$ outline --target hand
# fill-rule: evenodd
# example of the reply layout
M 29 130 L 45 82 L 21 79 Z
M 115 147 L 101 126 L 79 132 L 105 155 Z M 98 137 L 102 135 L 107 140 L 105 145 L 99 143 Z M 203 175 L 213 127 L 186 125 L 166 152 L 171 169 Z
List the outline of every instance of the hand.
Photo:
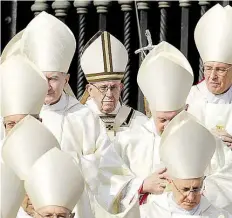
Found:
M 212 133 L 222 140 L 228 147 L 232 149 L 232 137 L 228 132 L 227 134 L 226 130 L 222 130 L 212 129 Z
M 168 183 L 168 177 L 166 172 L 167 170 L 166 168 L 162 168 L 145 179 L 143 185 L 143 193 L 148 193 L 157 194 L 162 194 Z
M 33 216 L 34 213 L 34 209 L 30 200 L 28 197 L 28 195 L 26 195 L 23 201 L 22 205 L 21 205 L 24 210 L 29 216 Z

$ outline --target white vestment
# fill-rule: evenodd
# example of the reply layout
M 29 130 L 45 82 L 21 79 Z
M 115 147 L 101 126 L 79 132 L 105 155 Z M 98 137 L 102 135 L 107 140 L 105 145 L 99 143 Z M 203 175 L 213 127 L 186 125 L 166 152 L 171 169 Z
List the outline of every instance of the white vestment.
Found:
M 53 105 L 44 105 L 41 111 L 40 115 L 42 119 L 43 124 L 52 132 L 57 139 L 60 144 L 62 150 L 71 153 L 80 159 L 81 158 L 83 174 L 88 186 L 82 196 L 82 197 L 78 203 L 76 214 L 76 217 L 80 218 L 85 217 L 93 218 L 91 207 L 89 202 L 89 198 L 92 198 L 90 192 L 86 190 L 89 189 L 93 190 L 95 185 L 96 180 L 95 176 L 97 172 L 98 161 L 100 157 L 101 153 L 110 143 L 110 142 L 103 124 L 102 123 L 98 116 L 94 115 L 87 107 L 82 105 L 79 101 L 72 97 L 64 93 L 63 93 L 59 102 Z
M 86 104 L 89 108 L 91 110 L 101 118 L 106 127 L 108 135 L 112 141 L 116 135 L 120 132 L 129 129 L 133 128 L 135 126 L 144 124 L 148 119 L 149 118 L 142 113 L 131 108 L 130 111 L 130 112 L 127 117 L 124 118 L 125 121 L 122 124 L 116 131 L 116 133 L 114 133 L 113 126 L 114 128 L 115 118 L 118 113 L 121 106 L 121 105 L 118 101 L 118 103 L 114 111 L 108 114 L 103 114 L 98 108 L 96 104 L 93 99 L 89 99 L 86 103 Z
M 160 141 L 160 137 L 156 132 L 156 131 L 153 119 L 152 118 L 142 126 L 122 132 L 117 136 L 112 144 L 113 146 L 107 149 L 100 162 L 99 178 L 101 181 L 98 192 L 98 200 L 110 211 L 115 205 L 119 201 L 122 207 L 128 207 L 130 201 L 139 189 L 144 179 L 159 169 L 165 167 L 160 161 L 159 151 Z M 221 169 L 226 166 L 227 160 L 226 160 L 223 152 L 222 145 L 219 140 L 214 156 L 211 161 L 211 165 L 207 170 L 207 174 L 211 174 Z M 222 183 L 223 185 L 227 185 L 226 183 Z M 220 192 L 216 194 L 220 196 Z M 231 175 L 230 172 L 226 173 Z
M 63 93 L 59 102 L 53 105 L 44 105 L 40 114 L 43 123 L 54 135 L 60 144 L 61 149 L 69 153 L 81 161 L 83 173 L 85 180 L 88 184 L 80 199 L 74 212 L 76 213 L 75 217 L 78 218 L 87 217 L 92 218 L 94 217 L 90 202 L 92 198 L 92 195 L 89 190 L 94 190 L 97 185 L 96 176 L 98 163 L 101 153 L 110 143 L 110 141 L 105 130 L 104 126 L 98 116 L 94 115 L 87 107 L 80 104 L 78 100 L 64 93 Z M 31 217 L 26 214 L 22 208 L 20 208 L 17 218 L 26 218 Z
M 200 121 L 204 123 L 207 128 L 210 129 L 218 127 L 222 127 L 232 136 L 232 86 L 226 93 L 219 95 L 215 95 L 208 91 L 205 80 L 199 84 L 194 86 L 193 86 L 191 90 L 187 100 L 187 104 L 189 104 L 188 111 L 190 113 L 197 117 Z M 223 147 L 226 158 L 229 165 L 224 169 L 220 172 L 218 172 L 207 179 L 208 190 L 212 189 L 216 192 L 208 192 L 207 196 L 211 203 L 212 203 L 218 207 L 224 208 L 232 213 L 232 183 L 228 181 L 232 181 L 232 161 L 231 156 L 232 151 L 225 145 Z M 218 185 L 219 182 L 223 184 L 224 189 Z M 218 191 L 223 195 L 218 195 Z
M 200 204 L 190 211 L 187 211 L 179 207 L 174 201 L 172 197 L 172 193 L 171 192 L 169 193 L 165 193 L 161 195 L 155 196 L 153 199 L 152 197 L 150 202 L 141 206 L 140 207 L 141 214 L 141 218 L 170 218 L 168 217 L 179 218 L 191 217 L 200 218 L 200 217 L 207 218 L 221 218 L 219 217 L 227 218 L 231 218 L 232 216 L 227 212 L 221 209 L 218 209 L 213 206 L 206 198 L 202 196 L 200 203 Z
M 224 127 L 227 132 L 232 135 L 232 86 L 226 93 L 219 95 L 215 95 L 208 91 L 205 81 L 204 81 L 199 84 L 192 87 L 188 97 L 187 100 L 187 104 L 189 104 L 188 111 L 190 113 L 197 117 L 199 120 L 203 122 L 208 129 L 211 129 L 217 127 L 215 126 L 220 126 Z

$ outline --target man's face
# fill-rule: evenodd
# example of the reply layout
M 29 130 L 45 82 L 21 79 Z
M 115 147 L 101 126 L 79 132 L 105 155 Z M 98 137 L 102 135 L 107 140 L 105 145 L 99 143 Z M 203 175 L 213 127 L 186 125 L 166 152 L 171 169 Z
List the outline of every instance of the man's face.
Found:
M 174 179 L 172 182 L 172 190 L 174 199 L 177 204 L 182 208 L 186 210 L 191 210 L 197 206 L 200 202 L 203 186 L 203 178 L 197 178 L 195 179 Z
M 34 217 L 35 218 L 40 218 L 42 217 L 47 218 L 51 218 L 56 217 L 53 215 L 56 215 L 57 218 L 73 218 L 75 214 L 71 214 L 71 211 L 66 208 L 58 206 L 48 206 L 41 208 L 36 211 L 35 210 Z
M 4 124 L 6 132 L 6 136 L 12 128 L 25 117 L 28 115 L 26 114 L 18 114 L 16 115 L 12 115 L 5 117 L 4 118 L 3 124 Z M 41 121 L 41 118 L 40 120 L 39 115 L 31 115 L 33 116 L 37 119 Z
M 180 110 L 174 111 L 166 111 L 168 112 L 160 111 L 156 111 L 155 114 L 155 123 L 156 129 L 158 134 L 161 135 L 163 132 L 165 128 L 168 124 L 177 114 L 181 112 L 181 108 Z
M 91 98 L 94 100 L 98 107 L 98 108 L 101 112 L 106 114 L 114 111 L 118 103 L 121 92 L 123 87 L 121 82 L 119 81 L 106 81 L 104 82 L 98 82 L 90 84 L 87 85 L 87 89 Z
M 45 75 L 48 81 L 48 92 L 45 98 L 45 104 L 47 104 L 51 105 L 56 103 L 59 101 L 62 94 L 62 92 L 66 84 L 68 83 L 69 79 L 69 75 L 64 73 L 58 72 L 44 72 Z
M 206 62 L 204 65 L 204 74 L 207 87 L 210 92 L 217 95 L 217 94 L 221 94 L 225 92 L 231 87 L 232 83 L 232 65 L 218 62 Z

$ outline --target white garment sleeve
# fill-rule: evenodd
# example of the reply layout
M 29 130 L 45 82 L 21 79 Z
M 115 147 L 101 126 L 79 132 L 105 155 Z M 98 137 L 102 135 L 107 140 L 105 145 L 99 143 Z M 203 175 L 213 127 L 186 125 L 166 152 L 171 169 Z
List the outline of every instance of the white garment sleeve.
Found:
M 230 163 L 217 172 L 205 178 L 205 189 L 204 196 L 216 207 L 220 208 L 225 209 L 230 212 L 232 212 L 232 163 Z
M 120 209 L 127 208 L 133 198 L 137 193 L 139 189 L 143 182 L 143 178 L 138 178 L 130 169 L 125 163 L 125 160 L 123 159 L 124 155 L 121 155 L 120 149 L 120 145 L 118 135 L 110 146 L 106 150 L 100 160 L 99 169 L 99 175 L 100 185 L 98 189 L 97 199 L 104 207 L 108 211 L 114 210 L 114 212 L 119 212 Z

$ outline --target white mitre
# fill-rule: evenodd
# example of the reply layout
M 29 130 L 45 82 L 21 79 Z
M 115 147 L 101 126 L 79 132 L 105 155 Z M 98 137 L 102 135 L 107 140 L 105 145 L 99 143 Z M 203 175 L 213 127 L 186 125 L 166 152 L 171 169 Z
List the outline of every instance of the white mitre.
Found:
M 95 218 L 140 218 L 139 202 L 138 195 L 135 195 L 131 203 L 130 204 L 123 212 L 119 213 L 110 213 L 104 209 L 105 208 L 101 206 L 95 198 L 94 204 Z
M 2 156 L 4 163 L 11 167 L 21 180 L 25 180 L 26 177 L 30 169 L 36 160 L 45 153 L 51 149 L 55 147 L 60 147 L 58 142 L 52 133 L 39 121 L 32 116 L 28 115 L 18 123 L 14 127 L 9 133 L 6 138 L 3 144 L 2 151 Z
M 23 183 L 10 168 L 5 165 L 6 164 L 1 163 L 1 218 L 14 218 L 16 217 L 21 204 L 22 204 L 25 194 Z
M 107 32 L 105 31 L 103 32 L 99 32 L 92 37 L 86 45 L 80 61 L 82 69 L 85 75 L 88 82 L 95 82 L 113 80 L 120 80 L 123 78 L 128 60 L 128 54 L 126 49 L 122 43 L 116 38 Z
M 182 52 L 175 47 L 169 43 L 165 41 L 162 41 L 151 50 L 143 61 L 141 65 L 141 68 L 143 65 L 147 65 L 151 60 L 151 63 L 155 56 L 162 52 L 165 52 L 176 57 L 175 59 L 176 63 L 180 65 L 181 66 L 186 69 L 193 74 L 193 72 L 192 68 L 190 64 Z
M 196 45 L 202 59 L 204 63 L 209 61 L 213 61 L 225 63 L 232 64 L 232 42 L 231 38 L 232 32 L 232 7 L 230 6 L 222 7 L 219 3 L 206 12 L 200 19 L 197 24 L 194 35 Z
M 168 124 L 163 133 L 161 138 L 160 147 L 160 154 L 161 160 L 165 165 L 167 167 L 168 173 L 171 177 L 182 179 L 186 179 L 197 178 L 203 177 L 206 169 L 209 165 L 212 157 L 215 151 L 216 145 L 216 141 L 214 136 L 201 124 L 191 115 L 187 111 L 183 111 L 174 117 L 172 121 Z
M 76 43 L 75 38 L 73 34 L 69 28 L 61 21 L 55 17 L 43 11 L 33 19 L 31 21 L 23 31 L 19 33 L 10 41 L 6 47 L 3 52 L 3 60 L 19 49 L 21 53 L 28 57 L 31 61 L 37 65 L 41 71 L 51 71 L 67 73 L 74 55 L 76 47 Z
M 26 58 L 20 55 L 14 55 L 9 58 L 0 65 L 1 74 L 0 72 L 1 82 L 1 116 L 4 117 L 11 115 L 20 114 L 30 114 L 34 115 L 39 114 L 44 102 L 47 93 L 48 87 L 47 81 L 45 77 L 41 71 L 31 62 Z
M 14 36 L 7 44 L 3 50 L 1 56 L 1 60 L 0 62 L 2 63 L 12 55 L 15 55 L 20 54 L 20 48 L 21 38 L 24 31 L 23 29 L 22 31 L 21 31 Z
M 81 196 L 84 189 L 84 180 L 81 173 L 79 167 L 73 158 L 68 154 L 56 148 L 52 149 L 38 159 L 32 167 L 25 182 L 25 189 L 35 209 L 36 210 L 48 206 L 52 205 L 64 207 L 72 211 Z
M 182 55 L 178 53 L 176 48 L 171 48 L 172 46 L 166 43 L 165 46 L 170 48 L 174 52 L 170 52 L 163 50 L 149 53 L 144 60 L 140 68 L 138 73 L 137 80 L 139 86 L 149 103 L 151 110 L 156 111 L 172 111 L 182 109 L 185 105 L 186 99 L 193 83 L 193 72 L 191 67 L 186 58 Z

